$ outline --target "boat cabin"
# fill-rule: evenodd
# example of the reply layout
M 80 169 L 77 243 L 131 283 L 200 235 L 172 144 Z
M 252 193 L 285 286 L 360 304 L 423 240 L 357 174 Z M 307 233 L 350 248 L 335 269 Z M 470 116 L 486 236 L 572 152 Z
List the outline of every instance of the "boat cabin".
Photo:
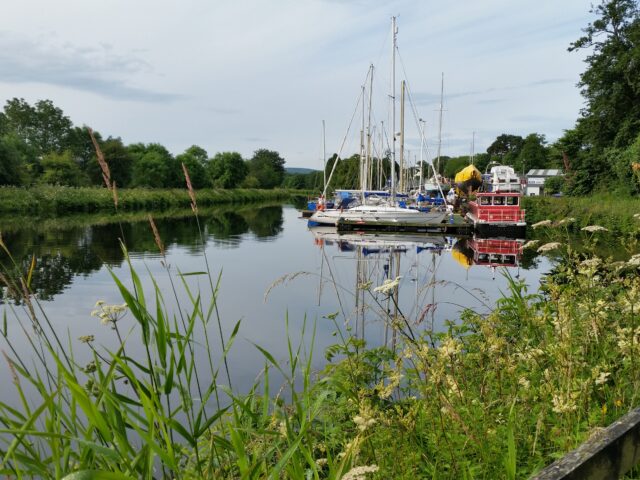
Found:
M 520 208 L 521 194 L 516 192 L 482 192 L 477 194 L 475 201 L 469 202 L 470 212 L 476 222 L 491 223 L 501 223 L 524 222 L 525 214 L 525 210 Z

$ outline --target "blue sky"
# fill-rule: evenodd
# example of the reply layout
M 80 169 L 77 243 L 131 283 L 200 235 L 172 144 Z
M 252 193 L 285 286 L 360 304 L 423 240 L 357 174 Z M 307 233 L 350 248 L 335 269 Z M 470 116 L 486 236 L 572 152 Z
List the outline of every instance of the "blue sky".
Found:
M 482 152 L 501 133 L 525 135 L 536 131 L 552 141 L 573 125 L 583 104 L 577 86 L 586 52 L 566 52 L 569 45 L 592 19 L 589 1 L 563 0 L 406 1 L 358 0 L 224 0 L 149 1 L 24 0 L 4 4 L 0 21 L 0 103 L 17 96 L 31 102 L 49 98 L 78 125 L 86 124 L 106 135 L 119 136 L 126 142 L 160 142 L 176 155 L 194 144 L 204 147 L 212 157 L 218 151 L 238 151 L 248 158 L 258 147 L 280 151 L 288 166 L 318 168 L 322 165 L 322 120 L 326 122 L 327 154 L 337 151 L 346 135 L 345 155 L 357 152 L 360 115 L 346 136 L 369 65 L 374 63 L 373 118 L 378 132 L 381 120 L 390 125 L 390 18 L 397 15 L 398 37 L 397 81 L 405 77 L 410 87 L 412 104 L 407 106 L 405 138 L 410 157 L 419 157 L 418 117 L 424 119 L 429 157 L 436 152 L 440 82 L 444 72 L 443 155 L 469 154 L 475 131 L 475 152 Z

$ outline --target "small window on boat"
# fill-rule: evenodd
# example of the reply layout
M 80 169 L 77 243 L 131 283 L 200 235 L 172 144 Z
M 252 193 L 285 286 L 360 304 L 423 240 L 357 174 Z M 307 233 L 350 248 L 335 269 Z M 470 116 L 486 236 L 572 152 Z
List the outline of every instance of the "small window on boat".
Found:
M 512 196 L 506 198 L 506 205 L 513 206 L 519 205 L 518 204 L 518 197 Z
M 498 196 L 493 198 L 493 205 L 503 205 L 504 203 L 504 198 L 500 196 Z
M 503 263 L 506 264 L 511 265 L 515 265 L 516 263 L 516 257 L 512 255 L 506 255 L 505 254 Z
M 489 255 L 485 253 L 482 253 L 478 254 L 478 261 L 481 262 L 488 262 L 489 260 Z
M 484 197 L 480 197 L 480 204 L 483 205 L 490 205 L 491 203 L 491 198 L 493 197 L 489 197 L 483 196 Z

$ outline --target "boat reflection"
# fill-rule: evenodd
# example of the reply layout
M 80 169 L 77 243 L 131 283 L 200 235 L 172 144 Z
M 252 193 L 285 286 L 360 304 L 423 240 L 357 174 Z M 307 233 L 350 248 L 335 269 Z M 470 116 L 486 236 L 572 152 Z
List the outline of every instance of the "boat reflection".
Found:
M 455 260 L 467 269 L 473 265 L 489 267 L 495 271 L 498 267 L 515 268 L 520 267 L 525 239 L 489 238 L 474 237 L 462 238 L 457 241 L 452 250 L 452 255 Z

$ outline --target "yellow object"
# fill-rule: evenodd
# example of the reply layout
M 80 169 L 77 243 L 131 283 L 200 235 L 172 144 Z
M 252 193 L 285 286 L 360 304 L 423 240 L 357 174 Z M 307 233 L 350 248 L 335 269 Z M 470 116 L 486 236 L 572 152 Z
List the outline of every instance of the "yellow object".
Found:
M 466 269 L 468 269 L 472 264 L 472 259 L 468 257 L 465 253 L 459 250 L 453 249 L 451 252 L 453 259 Z
M 479 170 L 473 165 L 469 165 L 464 168 L 455 175 L 454 182 L 458 195 L 467 195 L 477 190 L 482 184 L 482 176 Z

